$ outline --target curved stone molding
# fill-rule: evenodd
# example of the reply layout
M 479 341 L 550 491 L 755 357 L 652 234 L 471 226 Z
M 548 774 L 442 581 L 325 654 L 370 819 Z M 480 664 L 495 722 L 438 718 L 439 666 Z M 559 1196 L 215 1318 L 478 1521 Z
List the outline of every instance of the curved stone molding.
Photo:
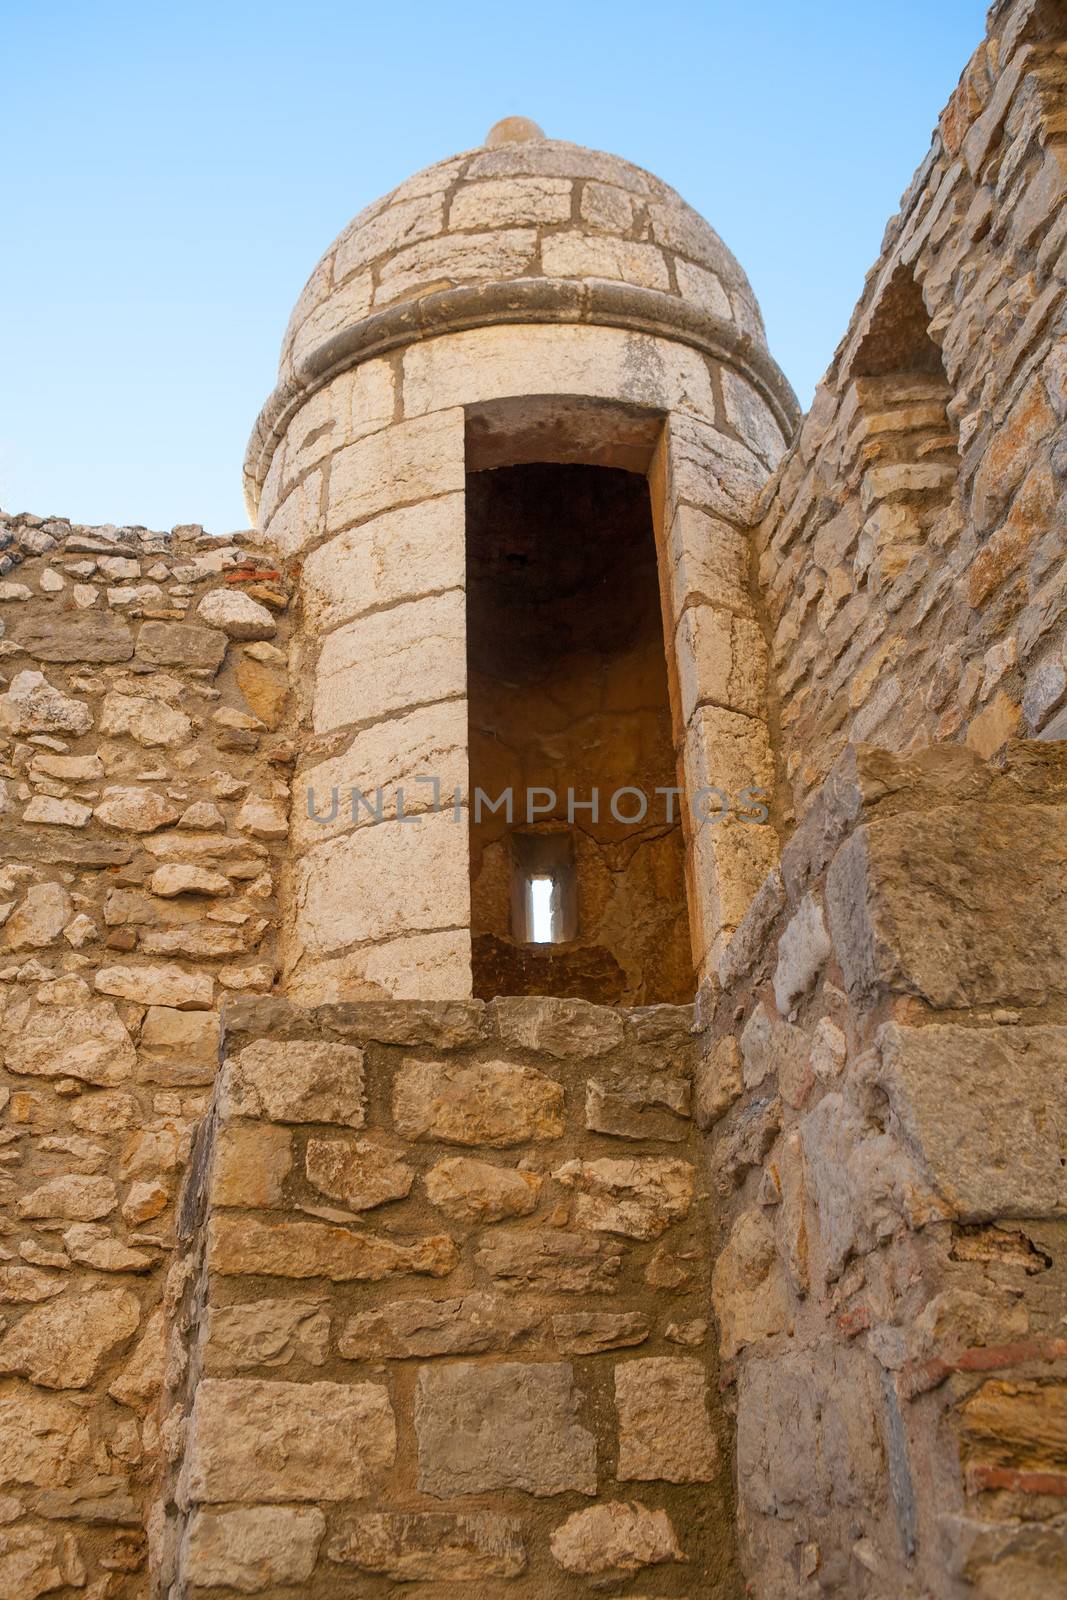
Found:
M 490 326 L 537 323 L 607 326 L 664 337 L 732 366 L 748 380 L 773 413 L 787 440 L 794 435 L 801 413 L 794 392 L 778 366 L 759 342 L 731 322 L 668 294 L 621 283 L 531 278 L 446 289 L 386 308 L 324 339 L 302 358 L 292 377 L 276 388 L 259 414 L 246 454 L 244 473 L 246 501 L 254 521 L 258 512 L 259 498 L 273 453 L 293 416 L 312 394 L 346 370 L 418 341 Z

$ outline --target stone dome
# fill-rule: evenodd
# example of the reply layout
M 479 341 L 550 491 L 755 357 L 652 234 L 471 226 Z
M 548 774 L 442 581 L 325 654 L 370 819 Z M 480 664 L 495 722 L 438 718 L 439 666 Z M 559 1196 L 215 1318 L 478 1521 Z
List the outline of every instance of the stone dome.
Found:
M 278 386 L 259 417 L 246 460 L 246 484 L 253 502 L 282 419 L 325 380 L 345 367 L 421 338 L 499 322 L 592 322 L 657 333 L 695 345 L 743 369 L 763 394 L 788 438 L 799 414 L 793 390 L 767 352 L 762 316 L 745 273 L 711 226 L 666 183 L 625 159 L 543 136 L 527 119 L 509 118 L 492 130 L 489 143 L 426 168 L 362 211 L 337 238 L 316 266 L 292 313 L 282 344 Z

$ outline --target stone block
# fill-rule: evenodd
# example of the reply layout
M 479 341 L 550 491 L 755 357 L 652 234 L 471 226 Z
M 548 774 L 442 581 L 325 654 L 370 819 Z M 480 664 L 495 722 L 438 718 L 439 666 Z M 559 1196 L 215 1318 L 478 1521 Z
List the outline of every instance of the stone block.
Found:
M 683 1160 L 653 1157 L 638 1157 L 630 1159 L 606 1159 L 568 1162 L 553 1174 L 558 1181 L 577 1190 L 575 1219 L 579 1227 L 642 1240 L 658 1239 L 672 1223 L 688 1216 L 694 1194 L 694 1168 Z
M 712 1301 L 721 1329 L 721 1353 L 726 1360 L 736 1356 L 745 1346 L 792 1329 L 792 1303 L 778 1253 L 774 1227 L 762 1209 L 742 1212 L 735 1222 L 725 1245 L 715 1264 L 712 1281 Z
M 889 1129 L 899 1139 L 946 1210 L 964 1223 L 1005 1217 L 1047 1217 L 1067 1214 L 1067 1174 L 1061 1154 L 1067 1147 L 1067 1026 L 1001 1027 L 931 1026 L 917 1029 L 888 1023 L 878 1032 L 879 1062 L 868 1071 L 888 1097 L 891 1110 Z
M 490 1511 L 474 1510 L 464 1514 L 425 1512 L 371 1512 L 342 1518 L 326 1550 L 330 1560 L 402 1582 L 469 1583 L 482 1579 L 515 1577 L 526 1569 L 526 1555 L 519 1520 Z
M 688 504 L 678 505 L 671 523 L 668 543 L 673 617 L 676 621 L 689 605 L 708 604 L 740 612 L 749 611 L 751 604 L 749 582 L 750 548 L 745 535 L 726 522 Z
M 564 1131 L 564 1089 L 560 1083 L 535 1069 L 501 1061 L 464 1066 L 423 1061 L 405 1061 L 394 1079 L 393 1113 L 395 1129 L 405 1138 L 504 1148 L 518 1144 L 560 1138 Z
M 397 936 L 381 944 L 363 945 L 334 960 L 320 959 L 305 962 L 289 979 L 288 992 L 294 1003 L 311 1006 L 340 1001 L 379 1001 L 384 995 L 391 999 L 430 1003 L 463 1000 L 471 993 L 471 943 L 469 927 L 442 931 Z
M 592 1576 L 604 1573 L 632 1573 L 642 1568 L 685 1559 L 667 1512 L 663 1510 L 652 1511 L 638 1502 L 606 1502 L 574 1513 L 553 1532 L 550 1543 L 552 1554 L 557 1564 L 567 1572 L 584 1576 Z
M 325 531 L 335 533 L 391 509 L 450 493 L 461 493 L 465 488 L 464 419 L 462 410 L 455 408 L 426 417 L 394 424 L 338 450 L 331 459 Z
M 273 1208 L 281 1203 L 285 1180 L 292 1167 L 292 1135 L 288 1129 L 269 1124 L 237 1122 L 221 1125 L 216 1136 L 211 1183 L 211 1204 L 222 1206 Z
M 614 1292 L 622 1263 L 622 1247 L 614 1240 L 560 1228 L 513 1228 L 501 1227 L 482 1236 L 475 1264 L 500 1288 L 537 1293 L 584 1293 Z
M 588 1312 L 558 1313 L 552 1316 L 552 1330 L 557 1348 L 564 1355 L 592 1355 L 608 1350 L 641 1344 L 649 1337 L 651 1330 L 648 1318 L 640 1312 L 619 1312 L 586 1311 Z
M 783 437 L 780 427 L 766 404 L 751 385 L 728 366 L 722 366 L 721 379 L 727 421 L 749 448 L 771 469 L 775 468 L 785 452 L 787 442 Z
M 134 655 L 133 635 L 128 625 L 111 612 L 93 611 L 79 615 L 47 613 L 41 616 L 20 618 L 11 634 L 28 656 L 50 663 L 75 663 L 98 664 L 126 661 Z
M 677 1143 L 685 1138 L 689 1129 L 690 1087 L 688 1080 L 673 1074 L 629 1072 L 605 1080 L 589 1079 L 586 1093 L 585 1121 L 587 1129 L 620 1138 L 638 1140 L 651 1139 Z
M 351 274 L 384 255 L 388 255 L 440 232 L 444 225 L 443 198 L 438 194 L 426 194 L 386 205 L 374 216 L 347 230 L 340 240 L 334 262 L 334 278 L 337 283 L 343 283 Z
M 588 278 L 621 281 L 667 292 L 669 288 L 668 270 L 662 252 L 652 243 L 625 240 L 608 235 L 594 236 L 576 231 L 564 231 L 546 236 L 542 243 L 542 267 L 546 276 L 561 278 Z
M 466 184 L 459 188 L 450 205 L 448 224 L 450 231 L 475 231 L 486 228 L 509 227 L 564 222 L 570 219 L 572 184 L 567 179 L 532 177 L 527 179 L 491 180 Z
M 288 1365 L 293 1359 L 321 1367 L 329 1353 L 330 1314 L 320 1301 L 295 1299 L 263 1299 L 254 1301 L 208 1308 L 206 1336 L 201 1347 L 204 1371 L 210 1375 L 222 1375 L 255 1367 L 276 1367 Z
M 743 1093 L 740 1050 L 736 1039 L 730 1035 L 719 1041 L 704 1061 L 697 1066 L 694 1084 L 694 1113 L 698 1126 L 705 1131 L 713 1127 L 727 1112 Z
M 517 1490 L 540 1497 L 572 1491 L 592 1495 L 598 1486 L 595 1437 L 577 1420 L 579 1402 L 569 1364 L 503 1362 L 490 1365 L 462 1363 L 420 1370 L 414 1413 L 418 1444 L 419 1490 L 445 1499 L 468 1493 Z
M 749 449 L 703 422 L 674 412 L 670 420 L 667 453 L 670 511 L 683 501 L 744 527 L 751 525 L 757 500 L 767 478 L 767 469 Z
M 779 941 L 777 962 L 773 980 L 774 993 L 779 1012 L 786 1015 L 814 984 L 832 948 L 820 902 L 809 893 L 804 898 L 788 923 Z
M 399 252 L 381 267 L 374 302 L 376 306 L 390 305 L 402 299 L 456 285 L 528 276 L 537 250 L 537 231 L 531 228 L 508 228 L 481 232 L 455 233 L 414 245 Z
M 495 999 L 492 1011 L 502 1043 L 507 1048 L 527 1050 L 561 1059 L 571 1056 L 590 1058 L 609 1053 L 624 1042 L 625 1031 L 622 1019 L 616 1011 L 580 999 L 543 996 L 522 996 Z
M 277 1585 L 304 1584 L 311 1576 L 326 1527 L 325 1517 L 319 1509 L 273 1506 L 244 1508 L 219 1512 L 197 1510 L 191 1519 L 185 1547 L 183 1574 L 186 1582 L 196 1587 L 229 1587 L 243 1594 L 255 1594 Z
M 365 1121 L 364 1054 L 358 1046 L 330 1042 L 293 1040 L 284 1042 L 265 1039 L 253 1041 L 225 1065 L 220 1093 L 220 1111 L 223 1116 L 263 1117 L 275 1122 L 296 1123 L 323 1122 L 361 1128 Z
M 356 1211 L 366 1210 L 406 1197 L 414 1181 L 415 1170 L 401 1159 L 400 1148 L 376 1140 L 338 1135 L 325 1135 L 309 1138 L 306 1152 L 306 1170 L 308 1182 L 320 1192 Z
M 66 1295 L 57 1301 L 28 1310 L 0 1339 L 0 1373 L 24 1375 L 36 1384 L 53 1389 L 84 1389 L 94 1380 L 106 1359 L 116 1353 L 135 1333 L 141 1316 L 138 1298 L 128 1289 L 101 1289 Z
M 190 624 L 149 621 L 143 624 L 138 632 L 136 649 L 137 659 L 150 666 L 163 667 L 172 666 L 197 669 L 214 675 L 219 670 L 225 657 L 228 641 L 226 633 L 216 628 L 206 628 Z
M 236 1501 L 270 1504 L 316 1500 L 332 1502 L 366 1495 L 396 1457 L 396 1424 L 386 1389 L 381 1384 L 291 1383 L 273 1380 L 204 1378 L 197 1388 L 183 1472 L 184 1495 L 195 1504 Z
M 539 1174 L 509 1167 L 504 1167 L 465 1157 L 446 1157 L 435 1164 L 425 1177 L 424 1182 L 427 1197 L 432 1204 L 455 1221 L 483 1223 L 498 1221 L 508 1217 L 528 1215 L 536 1208 L 543 1180 Z
M 327 633 L 367 611 L 451 589 L 462 588 L 465 583 L 465 495 L 445 493 L 438 498 L 389 510 L 325 543 L 309 555 L 302 570 L 302 592 L 308 624 L 319 634 Z
M 483 1293 L 473 1292 L 462 1296 L 435 1300 L 414 1298 L 389 1302 L 376 1309 L 350 1316 L 337 1338 L 339 1355 L 351 1360 L 373 1360 L 506 1351 L 532 1334 L 540 1324 L 540 1311 L 526 1310 Z
M 620 400 L 655 409 L 687 409 L 703 417 L 714 418 L 714 397 L 707 366 L 695 351 L 643 334 L 597 326 L 506 325 L 473 330 L 413 344 L 404 354 L 404 406 L 408 417 L 450 406 L 471 405 L 525 395 Z
M 619 1430 L 618 1480 L 663 1480 L 674 1483 L 708 1482 L 714 1478 L 718 1455 L 707 1407 L 707 1373 L 701 1361 L 691 1357 L 650 1357 L 632 1359 L 615 1367 L 615 1398 Z
M 710 704 L 757 719 L 765 714 L 767 655 L 765 638 L 756 620 L 707 605 L 694 605 L 683 613 L 676 637 L 677 666 L 683 719 L 687 724 L 697 707 Z
M 923 814 L 921 829 L 908 814 L 861 825 L 833 859 L 827 882 L 827 908 L 831 931 L 849 990 L 856 1000 L 867 1001 L 882 992 L 913 993 L 939 1009 L 998 1004 L 1042 1004 L 1050 994 L 1067 991 L 1067 924 L 1060 909 L 1067 877 L 1067 811 L 1062 807 L 963 802 L 935 807 Z
M 427 812 L 437 804 L 451 812 L 457 790 L 464 805 L 468 796 L 467 707 L 461 698 L 416 708 L 358 731 L 344 752 L 302 772 L 297 780 L 291 821 L 293 840 L 298 847 L 312 846 L 353 830 L 397 817 L 398 789 L 403 791 L 402 807 L 405 817 Z M 424 779 L 437 778 L 439 789 Z M 355 789 L 363 799 L 353 799 Z
M 316 733 L 346 725 L 369 723 L 410 707 L 462 696 L 466 688 L 466 616 L 463 590 L 450 590 L 375 612 L 347 624 L 328 636 L 321 651 L 316 674 L 313 717 Z
M 443 1277 L 453 1270 L 459 1257 L 451 1238 L 440 1235 L 421 1237 L 405 1243 L 390 1238 L 313 1221 L 269 1222 L 222 1213 L 212 1217 L 209 1226 L 209 1264 L 212 1270 L 225 1276 L 258 1274 L 297 1279 L 322 1277 L 334 1282 L 377 1281 L 395 1275 L 412 1273 Z

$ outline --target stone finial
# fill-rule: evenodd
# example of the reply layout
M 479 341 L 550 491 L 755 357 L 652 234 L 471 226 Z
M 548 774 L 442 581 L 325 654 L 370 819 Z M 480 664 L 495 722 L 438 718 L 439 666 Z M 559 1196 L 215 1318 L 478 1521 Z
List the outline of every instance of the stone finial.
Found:
M 543 129 L 530 119 L 519 116 L 509 116 L 495 123 L 484 140 L 486 148 L 494 148 L 510 143 L 517 143 L 546 138 Z

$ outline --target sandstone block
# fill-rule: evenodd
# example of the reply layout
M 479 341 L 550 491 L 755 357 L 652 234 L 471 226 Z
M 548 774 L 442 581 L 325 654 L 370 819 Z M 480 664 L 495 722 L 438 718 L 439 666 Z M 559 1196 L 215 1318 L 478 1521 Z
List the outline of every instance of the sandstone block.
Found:
M 415 503 L 448 493 L 461 493 L 465 488 L 464 417 L 461 409 L 456 408 L 388 427 L 338 451 L 332 459 L 327 517 L 328 531 L 336 532 L 397 506 Z
M 453 589 L 441 594 L 428 595 L 359 617 L 327 635 L 320 653 L 316 675 L 313 717 L 315 731 L 321 733 L 349 724 L 369 723 L 407 708 L 462 696 L 466 688 L 465 605 L 463 589 Z
M 482 1236 L 476 1265 L 501 1288 L 547 1293 L 613 1292 L 622 1263 L 621 1246 L 594 1234 L 574 1232 L 560 1228 L 529 1228 L 513 1227 L 494 1230 Z
M 328 1312 L 319 1301 L 292 1299 L 264 1299 L 222 1307 L 212 1306 L 208 1312 L 207 1336 L 201 1349 L 205 1372 L 214 1375 L 255 1367 L 281 1367 L 296 1359 L 320 1367 L 328 1355 L 330 1323 Z
M 176 966 L 144 966 L 134 967 L 115 966 L 102 968 L 95 974 L 94 985 L 99 992 L 129 1000 L 148 1007 L 167 1007 L 183 1010 L 211 1009 L 214 991 L 212 979 L 208 974 L 190 973 Z
M 570 217 L 572 185 L 566 178 L 532 178 L 525 179 L 491 180 L 465 185 L 459 189 L 451 204 L 448 224 L 450 231 L 458 231 L 567 221 Z
M 207 628 L 190 624 L 149 621 L 142 624 L 137 637 L 136 657 L 150 666 L 175 666 L 209 672 L 213 676 L 221 666 L 227 649 L 227 635 L 215 627 Z
M 415 1403 L 415 1426 L 418 1443 L 419 1489 L 440 1498 L 514 1488 L 539 1497 L 573 1490 L 592 1495 L 597 1487 L 595 1438 L 577 1421 L 578 1399 L 568 1364 L 526 1364 L 507 1362 L 488 1365 L 464 1363 L 421 1369 Z
M 232 1218 L 224 1214 L 213 1217 L 209 1226 L 209 1258 L 212 1269 L 224 1275 L 261 1274 L 300 1279 L 324 1276 L 334 1282 L 375 1281 L 397 1274 L 414 1273 L 442 1277 L 454 1270 L 458 1257 L 454 1244 L 447 1236 L 428 1236 L 406 1243 L 319 1222 L 303 1221 L 268 1223 L 252 1218 Z
M 678 505 L 671 525 L 668 553 L 670 563 L 673 617 L 676 621 L 689 605 L 709 604 L 744 612 L 750 608 L 749 581 L 749 545 L 744 535 L 728 523 L 688 504 Z
M 726 1244 L 715 1264 L 712 1281 L 712 1300 L 721 1331 L 721 1348 L 724 1358 L 732 1358 L 746 1345 L 790 1329 L 792 1322 L 792 1304 L 778 1254 L 773 1226 L 762 1210 L 751 1210 L 742 1213 L 733 1226 Z
M 767 653 L 764 637 L 757 621 L 707 605 L 694 605 L 685 610 L 677 632 L 677 659 L 682 715 L 687 724 L 697 707 L 709 704 L 759 719 L 765 712 Z
M 87 705 L 64 694 L 49 684 L 42 673 L 35 671 L 22 671 L 13 678 L 6 693 L 0 696 L 0 728 L 14 735 L 44 734 L 81 736 L 89 731 L 93 722 L 92 713 Z
M 29 803 L 23 813 L 23 821 L 27 823 L 59 827 L 84 828 L 88 823 L 92 814 L 91 808 L 75 801 L 58 799 L 46 796 L 36 796 Z
M 277 1584 L 288 1585 L 306 1582 L 311 1576 L 326 1527 L 325 1515 L 318 1509 L 276 1506 L 244 1508 L 221 1512 L 197 1510 L 192 1517 L 185 1546 L 184 1576 L 187 1583 L 200 1587 L 226 1586 L 243 1594 L 256 1594 Z
M 381 305 L 412 296 L 423 290 L 456 284 L 525 276 L 537 249 L 537 232 L 532 228 L 508 228 L 469 233 L 453 233 L 409 247 L 382 265 L 374 304 Z
M 480 1353 L 509 1349 L 536 1329 L 540 1320 L 537 1312 L 527 1312 L 480 1292 L 440 1300 L 410 1299 L 390 1302 L 377 1309 L 349 1317 L 338 1339 L 338 1352 L 347 1359 L 362 1360 Z
M 247 642 L 272 639 L 277 632 L 277 622 L 270 610 L 247 594 L 235 588 L 212 590 L 204 596 L 198 607 L 198 614 L 210 630 L 219 630 L 229 639 Z
M 186 745 L 192 736 L 193 726 L 190 718 L 159 700 L 113 691 L 106 695 L 102 706 L 99 726 L 101 734 L 111 737 L 127 736 L 144 748 L 170 748 Z
M 1067 1213 L 1067 1176 L 1060 1153 L 1067 1138 L 1067 1026 L 965 1028 L 950 1026 L 911 1028 L 890 1024 L 878 1031 L 879 1063 L 871 1075 L 888 1096 L 892 1112 L 889 1130 L 895 1132 L 946 1209 L 966 1222 L 1004 1217 L 1051 1216 Z
M 486 1223 L 531 1213 L 536 1207 L 543 1180 L 538 1174 L 507 1167 L 502 1167 L 465 1157 L 448 1157 L 436 1163 L 424 1179 L 427 1196 L 432 1204 L 456 1221 Z
M 526 1557 L 519 1520 L 489 1511 L 474 1510 L 465 1514 L 407 1512 L 371 1512 L 342 1520 L 326 1551 L 330 1560 L 402 1582 L 467 1583 L 486 1578 L 518 1576 L 526 1567 Z
M 91 1469 L 92 1453 L 88 1418 L 84 1408 L 61 1396 L 43 1391 L 29 1383 L 8 1378 L 0 1395 L 0 1474 L 4 1483 L 44 1489 L 64 1486 Z
M 26 1312 L 0 1339 L 0 1372 L 22 1374 L 35 1383 L 51 1389 L 81 1389 L 90 1385 L 106 1359 L 133 1335 L 141 1318 L 138 1298 L 126 1289 L 112 1289 L 74 1293 Z
M 623 1160 L 602 1159 L 590 1162 L 571 1161 L 554 1174 L 558 1181 L 578 1190 L 575 1215 L 578 1226 L 597 1232 L 614 1233 L 641 1240 L 658 1239 L 674 1221 L 687 1217 L 693 1198 L 693 1167 L 689 1162 L 664 1158 L 644 1157 Z
M 593 236 L 575 231 L 547 235 L 542 244 L 542 263 L 545 274 L 552 277 L 574 277 L 618 280 L 657 290 L 667 290 L 669 286 L 667 267 L 661 251 L 653 244 L 625 240 L 610 236 Z
M 60 883 L 33 884 L 28 890 L 23 901 L 8 918 L 4 926 L 4 943 L 12 950 L 39 949 L 46 948 L 57 940 L 73 916 L 74 906 L 70 896 Z
M 712 1128 L 730 1109 L 743 1092 L 741 1057 L 737 1041 L 732 1035 L 719 1040 L 709 1056 L 697 1066 L 694 1085 L 694 1113 L 698 1126 L 705 1130 Z
M 805 896 L 787 925 L 778 945 L 778 958 L 772 983 L 779 1012 L 787 1015 L 794 1005 L 813 985 L 832 948 L 826 928 L 821 904 L 810 894 Z
M 224 1501 L 274 1503 L 311 1500 L 332 1501 L 360 1497 L 371 1490 L 380 1472 L 392 1465 L 396 1450 L 396 1424 L 386 1389 L 379 1384 L 291 1383 L 274 1380 L 204 1378 L 199 1385 L 190 1425 L 188 1449 L 183 1472 L 187 1497 L 196 1504 Z
M 617 1475 L 621 1481 L 662 1479 L 674 1483 L 711 1481 L 715 1474 L 717 1451 L 707 1408 L 707 1374 L 701 1361 L 688 1357 L 652 1357 L 634 1359 L 615 1367 L 615 1393 L 619 1427 L 619 1457 Z
M 537 1070 L 501 1061 L 464 1066 L 421 1061 L 405 1061 L 394 1080 L 393 1112 L 395 1128 L 402 1136 L 415 1140 L 431 1139 L 466 1145 L 486 1145 L 497 1148 L 561 1137 L 564 1131 L 564 1091 L 561 1084 Z
M 141 787 L 110 787 L 104 790 L 102 798 L 94 809 L 94 817 L 106 826 L 125 832 L 146 833 L 171 825 L 179 818 L 182 809 L 155 792 Z
M 376 1140 L 347 1138 L 340 1135 L 310 1138 L 306 1153 L 306 1172 L 309 1183 L 320 1192 L 342 1202 L 354 1210 L 366 1210 L 404 1197 L 409 1193 L 415 1176 L 414 1169 L 401 1159 L 398 1150 Z
M 212 1204 L 223 1206 L 271 1208 L 281 1204 L 285 1181 L 292 1167 L 292 1135 L 288 1129 L 268 1124 L 238 1123 L 223 1124 L 217 1131 L 211 1182 Z
M 85 1569 L 78 1556 L 76 1543 L 71 1533 L 61 1534 L 49 1529 L 24 1525 L 0 1531 L 0 1594 L 11 1600 L 35 1600 L 39 1596 L 75 1584 L 82 1588 L 85 1582 Z
M 87 1221 L 95 1220 L 112 1212 L 117 1204 L 117 1192 L 111 1178 L 67 1173 L 52 1178 L 26 1193 L 17 1203 L 17 1215 L 26 1218 L 61 1218 L 66 1220 Z
M 264 1117 L 272 1121 L 292 1123 L 313 1122 L 334 1123 L 361 1129 L 365 1120 L 364 1054 L 357 1046 L 314 1041 L 256 1040 L 225 1065 L 221 1091 L 221 1111 L 224 1116 Z
M 642 1568 L 685 1559 L 667 1512 L 663 1510 L 652 1511 L 638 1502 L 606 1502 L 574 1513 L 552 1533 L 550 1544 L 553 1558 L 565 1571 L 585 1576 L 606 1573 L 632 1573 Z
M 587 1083 L 585 1117 L 586 1129 L 628 1139 L 653 1139 L 675 1143 L 687 1135 L 690 1100 L 690 1086 L 688 1081 L 675 1074 L 630 1072 L 606 1080 L 592 1079 Z
M 192 894 L 225 897 L 233 894 L 233 887 L 229 879 L 220 873 L 190 864 L 172 863 L 156 869 L 149 880 L 148 886 L 152 894 L 164 898 L 173 898 L 185 894 Z
M 651 1330 L 647 1316 L 636 1312 L 615 1313 L 590 1311 L 571 1313 L 557 1313 L 552 1318 L 552 1329 L 556 1345 L 561 1353 L 571 1355 L 589 1355 L 616 1348 L 638 1345 L 648 1338 Z
M 497 999 L 492 1006 L 504 1047 L 536 1051 L 561 1060 L 574 1055 L 589 1058 L 608 1053 L 623 1043 L 625 1034 L 621 1017 L 613 1010 L 578 999 L 532 996 Z
M 28 655 L 42 661 L 61 663 L 113 663 L 130 659 L 134 652 L 132 632 L 123 621 L 109 612 L 100 611 L 76 616 L 68 614 L 21 618 L 12 634 Z

